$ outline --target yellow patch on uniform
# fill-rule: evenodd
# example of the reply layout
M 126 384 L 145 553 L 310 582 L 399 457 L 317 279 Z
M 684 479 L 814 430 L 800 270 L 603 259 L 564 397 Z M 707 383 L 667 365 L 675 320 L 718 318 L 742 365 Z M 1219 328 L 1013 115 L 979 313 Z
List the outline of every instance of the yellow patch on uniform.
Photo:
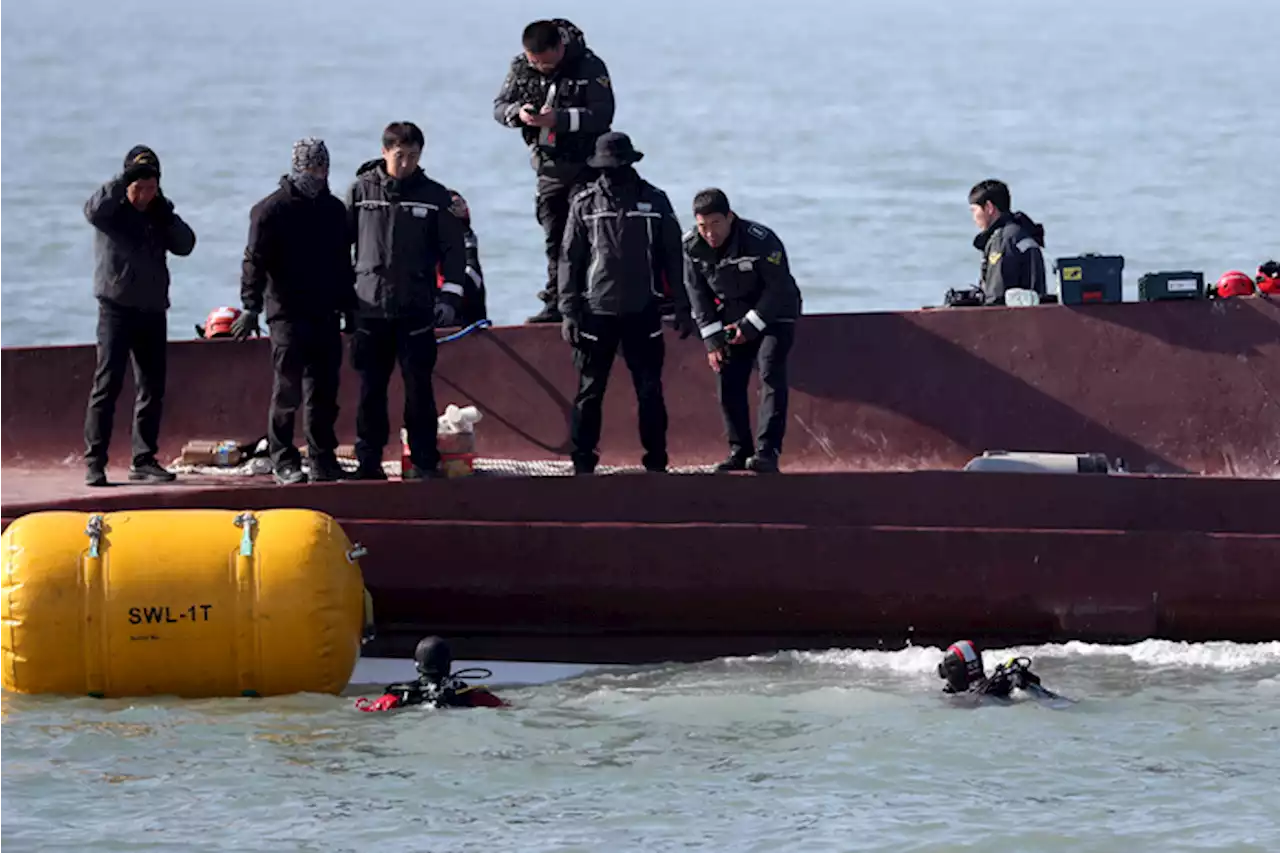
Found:
M 989 264 L 997 264 L 1003 255 L 1003 253 L 1001 252 L 993 252 L 988 256 L 988 260 Z
M 610 88 L 610 78 L 607 76 L 601 76 L 596 78 L 597 82 L 601 85 L 606 88 Z
M 767 260 L 772 264 L 779 265 L 782 260 L 782 251 L 776 250 L 767 256 Z
M 1082 267 L 1075 266 L 1077 267 L 1067 267 L 1062 270 L 1063 276 L 1063 280 L 1068 281 L 1082 281 Z

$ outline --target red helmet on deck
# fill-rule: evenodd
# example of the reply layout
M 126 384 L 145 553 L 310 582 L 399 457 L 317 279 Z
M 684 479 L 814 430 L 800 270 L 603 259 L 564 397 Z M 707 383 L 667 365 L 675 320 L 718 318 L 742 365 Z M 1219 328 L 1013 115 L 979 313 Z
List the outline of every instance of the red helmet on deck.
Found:
M 1256 282 L 1258 290 L 1262 293 L 1276 295 L 1280 295 L 1280 264 L 1275 261 L 1268 261 L 1258 267 Z
M 232 333 L 232 324 L 242 314 L 239 308 L 223 306 L 212 310 L 205 321 L 203 338 L 208 339 L 223 337 L 230 337 Z
M 1245 273 L 1234 269 L 1223 274 L 1216 283 L 1215 290 L 1217 296 L 1221 298 L 1252 295 L 1255 291 L 1254 280 Z

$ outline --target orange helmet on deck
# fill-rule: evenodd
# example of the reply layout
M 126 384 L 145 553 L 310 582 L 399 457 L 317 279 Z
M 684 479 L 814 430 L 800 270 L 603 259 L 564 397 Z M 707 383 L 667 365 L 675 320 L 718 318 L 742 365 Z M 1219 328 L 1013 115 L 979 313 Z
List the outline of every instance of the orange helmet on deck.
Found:
M 240 309 L 234 307 L 222 306 L 211 311 L 205 322 L 203 333 L 205 339 L 228 337 L 232 336 L 232 324 L 242 313 Z
M 1215 287 L 1216 295 L 1221 298 L 1252 295 L 1255 291 L 1254 280 L 1245 273 L 1237 270 L 1225 272 L 1218 280 Z

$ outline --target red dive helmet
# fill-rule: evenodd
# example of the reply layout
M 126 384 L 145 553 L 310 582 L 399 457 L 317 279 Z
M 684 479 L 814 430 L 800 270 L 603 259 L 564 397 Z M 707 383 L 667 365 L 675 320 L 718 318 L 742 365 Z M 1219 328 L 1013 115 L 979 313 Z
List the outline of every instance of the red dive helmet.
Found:
M 947 648 L 942 661 L 938 664 L 937 671 L 940 678 L 947 681 L 951 690 L 958 693 L 966 691 L 969 687 L 985 678 L 985 673 L 981 653 L 976 644 L 969 640 L 962 640 L 954 643 Z
M 232 324 L 242 313 L 240 309 L 234 307 L 222 306 L 211 311 L 205 322 L 203 330 L 203 338 L 208 339 L 219 338 L 232 336 Z
M 1242 271 L 1234 270 L 1224 273 L 1218 280 L 1215 287 L 1216 295 L 1221 298 L 1252 295 L 1255 291 L 1254 280 Z

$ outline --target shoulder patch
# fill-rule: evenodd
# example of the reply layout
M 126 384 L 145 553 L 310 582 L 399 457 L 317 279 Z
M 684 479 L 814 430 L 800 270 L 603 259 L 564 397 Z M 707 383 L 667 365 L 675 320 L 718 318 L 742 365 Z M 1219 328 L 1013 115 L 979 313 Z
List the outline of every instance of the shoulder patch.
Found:
M 988 255 L 988 264 L 994 264 L 998 263 L 1003 256 L 1003 252 L 993 252 Z
M 780 265 L 783 258 L 782 252 L 779 250 L 775 250 L 767 256 L 766 260 L 775 265 Z
M 602 87 L 606 88 L 610 88 L 610 80 L 608 75 L 603 75 L 595 78 L 597 83 L 599 83 Z
M 757 238 L 763 239 L 769 236 L 770 232 L 767 229 L 760 225 L 752 223 L 747 229 L 749 234 Z

